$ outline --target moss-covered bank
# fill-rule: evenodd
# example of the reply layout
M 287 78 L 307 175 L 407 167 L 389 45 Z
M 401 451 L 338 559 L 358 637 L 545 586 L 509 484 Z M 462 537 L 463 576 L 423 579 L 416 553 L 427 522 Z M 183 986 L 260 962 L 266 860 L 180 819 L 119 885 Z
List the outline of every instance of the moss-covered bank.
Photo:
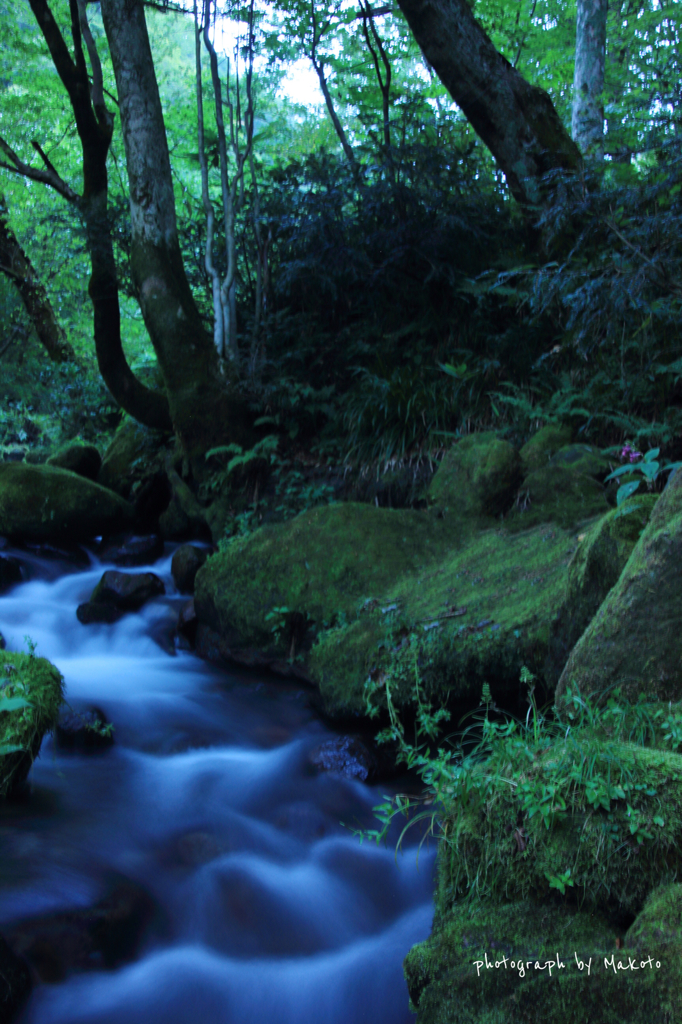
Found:
M 0 654 L 0 799 L 8 796 L 24 782 L 41 745 L 44 734 L 54 726 L 63 697 L 63 680 L 57 669 L 46 659 L 32 655 L 2 650 Z

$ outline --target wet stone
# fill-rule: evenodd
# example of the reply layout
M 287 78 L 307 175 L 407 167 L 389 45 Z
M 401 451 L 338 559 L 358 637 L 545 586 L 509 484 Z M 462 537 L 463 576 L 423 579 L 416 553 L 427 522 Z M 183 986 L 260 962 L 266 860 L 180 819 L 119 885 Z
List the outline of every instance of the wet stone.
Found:
M 123 573 L 116 570 L 108 570 L 103 575 L 93 592 L 89 603 L 98 605 L 103 604 L 111 605 L 122 611 L 136 611 L 150 599 L 165 593 L 165 586 L 159 577 L 152 573 L 130 574 Z
M 184 604 L 178 616 L 177 629 L 177 634 L 180 639 L 184 640 L 188 649 L 192 649 L 196 645 L 197 619 L 193 598 Z M 181 648 L 184 645 L 180 644 Z
M 10 556 L 0 555 L 0 593 L 2 593 L 22 580 L 22 575 L 20 563 L 15 559 Z
M 319 771 L 329 772 L 342 775 L 348 778 L 354 778 L 364 782 L 372 779 L 377 770 L 377 760 L 365 744 L 357 738 L 352 736 L 340 736 L 325 742 L 311 752 L 308 757 L 310 764 Z
M 72 709 L 65 704 L 60 711 L 59 717 L 55 730 L 55 744 L 58 749 L 80 752 L 91 752 L 106 749 L 114 743 L 113 728 L 107 729 L 110 724 L 101 710 L 95 707 L 80 712 Z
M 59 912 L 23 921 L 6 930 L 7 940 L 14 953 L 25 958 L 40 981 L 50 984 L 58 983 L 74 972 L 115 968 L 134 959 L 142 938 L 154 915 L 155 905 L 151 897 L 136 883 L 125 880 L 115 885 L 108 894 L 91 907 Z
M 81 624 L 86 625 L 98 623 L 111 624 L 117 621 L 123 613 L 113 605 L 109 604 L 91 602 L 87 602 L 78 606 L 76 613 L 78 619 Z
M 27 999 L 33 986 L 30 970 L 26 962 L 13 951 L 4 938 L 0 937 L 0 1020 L 5 1024 L 9 1024 L 17 1018 Z
M 109 538 L 101 544 L 97 552 L 98 556 L 102 561 L 111 562 L 117 565 L 129 567 L 149 564 L 155 561 L 163 555 L 164 547 L 163 539 L 156 533 L 142 536 L 119 536 Z
M 208 556 L 208 551 L 189 545 L 183 545 L 177 549 L 172 558 L 171 569 L 174 581 L 180 593 L 193 593 L 196 574 L 206 561 Z

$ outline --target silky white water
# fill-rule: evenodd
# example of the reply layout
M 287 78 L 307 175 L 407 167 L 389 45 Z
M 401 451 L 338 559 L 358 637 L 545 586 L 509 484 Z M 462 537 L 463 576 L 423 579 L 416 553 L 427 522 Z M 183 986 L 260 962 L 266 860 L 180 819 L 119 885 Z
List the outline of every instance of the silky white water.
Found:
M 31 796 L 0 810 L 0 932 L 32 916 L 94 904 L 112 875 L 139 883 L 160 908 L 135 961 L 117 969 L 73 973 L 60 983 L 36 987 L 20 1024 L 405 1024 L 412 1020 L 401 963 L 410 946 L 428 936 L 432 919 L 433 849 L 423 848 L 417 864 L 415 844 L 396 859 L 394 849 L 359 842 L 344 825 L 373 827 L 372 807 L 395 786 L 370 787 L 342 776 L 315 773 L 308 761 L 309 752 L 332 735 L 309 706 L 306 693 L 290 683 L 222 673 L 187 652 L 168 653 L 153 637 L 168 639 L 182 599 L 173 591 L 169 555 L 149 568 L 163 578 L 168 594 L 112 625 L 82 626 L 76 618 L 76 606 L 87 599 L 105 567 L 93 558 L 87 570 L 16 551 L 33 577 L 0 598 L 0 628 L 9 649 L 24 650 L 27 635 L 64 675 L 67 700 L 76 709 L 96 704 L 115 726 L 115 746 L 94 755 L 59 752 L 48 737 L 31 772 Z

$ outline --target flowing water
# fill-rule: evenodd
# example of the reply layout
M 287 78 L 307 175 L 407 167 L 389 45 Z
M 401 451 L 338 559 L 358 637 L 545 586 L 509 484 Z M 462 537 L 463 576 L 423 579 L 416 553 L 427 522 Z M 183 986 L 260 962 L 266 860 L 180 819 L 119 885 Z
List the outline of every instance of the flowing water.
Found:
M 105 752 L 87 755 L 57 751 L 48 737 L 32 770 L 30 798 L 3 808 L 0 817 L 0 933 L 23 919 L 95 904 L 111 875 L 132 880 L 148 892 L 159 908 L 133 963 L 110 970 L 83 971 L 35 989 L 20 1024 L 403 1024 L 412 1021 L 401 963 L 410 946 L 428 935 L 432 918 L 433 850 L 422 849 L 417 863 L 414 845 L 396 860 L 394 849 L 359 842 L 343 824 L 373 826 L 372 807 L 396 786 L 369 787 L 353 779 L 313 771 L 308 754 L 332 735 L 311 708 L 299 685 L 218 671 L 184 650 L 173 653 L 167 642 L 182 599 L 173 591 L 169 555 L 151 567 L 166 583 L 167 595 L 112 625 L 83 626 L 76 620 L 76 605 L 87 599 L 105 567 L 91 555 L 89 567 L 79 569 L 19 552 L 32 578 L 0 598 L 0 628 L 10 649 L 25 650 L 25 635 L 63 672 L 68 702 L 76 709 L 97 705 L 115 726 L 115 744 Z

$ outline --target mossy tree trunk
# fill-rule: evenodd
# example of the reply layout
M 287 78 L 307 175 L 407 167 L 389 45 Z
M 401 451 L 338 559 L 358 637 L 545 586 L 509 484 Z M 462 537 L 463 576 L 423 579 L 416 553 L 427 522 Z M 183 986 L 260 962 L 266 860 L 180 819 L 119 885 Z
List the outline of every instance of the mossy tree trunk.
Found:
M 0 193 L 0 270 L 10 279 L 17 289 L 38 337 L 52 360 L 56 362 L 66 362 L 74 359 L 75 355 L 56 316 L 45 289 L 28 256 L 25 252 L 9 223 L 4 197 Z
M 234 381 L 222 375 L 213 341 L 205 329 L 187 281 L 179 245 L 171 168 L 163 117 L 142 0 L 102 0 L 102 13 L 115 74 L 130 186 L 132 228 L 131 267 L 145 323 L 155 349 L 167 389 L 173 425 L 190 460 L 198 467 L 200 454 L 221 441 L 245 439 L 245 426 L 239 403 L 229 394 Z
M 504 173 L 512 194 L 522 204 L 537 204 L 543 201 L 542 175 L 553 170 L 578 171 L 581 161 L 580 151 L 567 132 L 547 92 L 528 83 L 497 50 L 475 18 L 467 0 L 397 0 L 424 55 L 482 140 L 490 150 Z

